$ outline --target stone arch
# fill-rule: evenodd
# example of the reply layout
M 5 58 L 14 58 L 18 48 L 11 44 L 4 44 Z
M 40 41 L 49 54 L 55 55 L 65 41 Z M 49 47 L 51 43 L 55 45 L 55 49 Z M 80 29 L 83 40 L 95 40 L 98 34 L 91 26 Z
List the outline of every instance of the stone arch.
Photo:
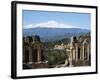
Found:
M 89 44 L 86 38 L 83 42 L 83 60 L 88 60 L 89 58 Z

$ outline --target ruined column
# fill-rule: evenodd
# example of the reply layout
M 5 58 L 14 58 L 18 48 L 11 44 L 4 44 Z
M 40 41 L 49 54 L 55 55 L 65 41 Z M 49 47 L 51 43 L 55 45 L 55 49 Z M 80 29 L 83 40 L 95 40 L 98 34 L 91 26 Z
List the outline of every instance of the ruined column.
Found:
M 73 51 L 72 47 L 70 52 L 69 59 L 69 65 L 70 67 L 73 66 L 72 63 L 72 52 L 73 54 L 72 50 Z
M 31 47 L 27 48 L 29 49 L 29 64 L 32 64 L 33 63 L 32 58 L 32 51 Z
M 82 57 L 83 62 L 84 60 L 84 52 L 85 54 L 84 49 L 84 43 L 82 49 L 83 47 Z
M 39 48 L 37 52 L 37 62 L 40 63 L 41 61 L 41 49 Z
M 73 49 L 73 60 L 75 60 L 75 49 Z
M 87 49 L 87 60 L 89 60 L 90 49 L 88 44 Z
M 78 60 L 78 45 L 76 44 L 75 48 L 76 46 L 76 63 Z
M 69 66 L 72 66 L 73 54 L 73 37 L 72 35 L 70 44 L 70 48 L 69 61 Z

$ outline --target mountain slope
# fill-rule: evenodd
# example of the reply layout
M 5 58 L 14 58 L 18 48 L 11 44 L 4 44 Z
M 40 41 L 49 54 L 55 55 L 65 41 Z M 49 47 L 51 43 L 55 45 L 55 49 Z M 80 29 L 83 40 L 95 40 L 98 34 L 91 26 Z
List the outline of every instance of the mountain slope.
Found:
M 67 37 L 70 37 L 76 35 L 80 35 L 85 33 L 90 32 L 90 31 L 86 29 L 74 28 L 30 28 L 28 29 L 23 29 L 23 35 L 26 36 L 38 35 L 43 39 L 45 40 L 56 39 Z

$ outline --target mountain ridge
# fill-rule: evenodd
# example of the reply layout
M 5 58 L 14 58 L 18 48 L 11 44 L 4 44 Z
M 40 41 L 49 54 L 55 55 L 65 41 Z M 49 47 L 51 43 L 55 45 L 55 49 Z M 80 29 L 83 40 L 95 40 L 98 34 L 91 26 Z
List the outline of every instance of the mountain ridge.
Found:
M 23 36 L 30 36 L 35 35 L 39 35 L 40 37 L 41 38 L 46 40 L 47 39 L 60 38 L 62 38 L 66 36 L 70 37 L 74 35 L 75 37 L 75 35 L 79 35 L 90 32 L 90 30 L 77 28 L 40 28 L 39 27 L 35 28 L 23 29 Z M 58 36 L 58 37 L 57 38 L 57 36 Z

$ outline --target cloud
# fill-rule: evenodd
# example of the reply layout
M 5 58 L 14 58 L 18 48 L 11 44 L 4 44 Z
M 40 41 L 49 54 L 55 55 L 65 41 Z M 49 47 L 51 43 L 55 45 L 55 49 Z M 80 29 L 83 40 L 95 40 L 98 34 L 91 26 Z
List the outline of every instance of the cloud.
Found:
M 60 23 L 59 23 L 55 21 L 46 21 L 48 22 L 44 22 L 36 24 L 31 24 L 24 26 L 25 29 L 30 28 L 34 28 L 38 27 L 43 28 L 79 28 L 79 27 L 71 25 Z

